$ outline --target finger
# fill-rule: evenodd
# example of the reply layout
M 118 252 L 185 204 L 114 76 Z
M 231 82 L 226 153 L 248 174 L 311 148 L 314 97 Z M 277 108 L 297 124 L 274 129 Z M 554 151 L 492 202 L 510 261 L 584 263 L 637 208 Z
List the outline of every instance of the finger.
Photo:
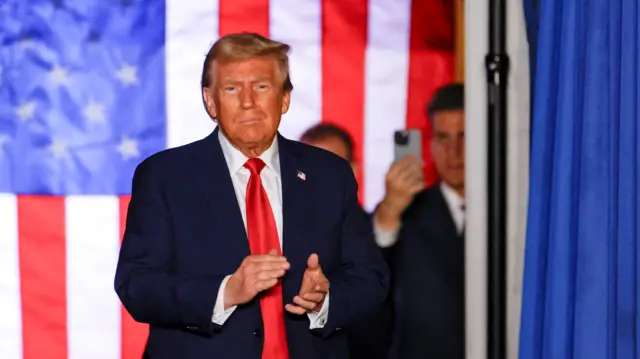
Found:
M 393 180 L 395 178 L 407 168 L 411 163 L 413 159 L 413 155 L 409 155 L 402 158 L 402 159 L 397 162 L 393 164 L 388 172 L 387 177 L 389 180 Z
M 417 166 L 413 166 L 408 168 L 401 174 L 401 177 L 405 180 L 408 178 L 415 178 L 422 179 L 424 176 L 424 172 L 422 168 L 422 167 Z
M 255 290 L 256 292 L 260 292 L 266 290 L 267 290 L 273 287 L 278 283 L 278 279 L 269 279 L 267 280 L 259 280 L 255 282 Z
M 276 254 L 252 255 L 251 255 L 245 258 L 245 261 L 254 263 L 269 262 L 286 262 L 287 258 L 283 256 L 277 255 L 277 251 Z
M 319 269 L 320 267 L 319 263 L 319 259 L 318 255 L 314 253 L 310 255 L 307 262 L 308 268 L 313 270 L 315 269 Z
M 308 300 L 306 300 L 299 296 L 295 296 L 293 300 L 294 303 L 298 306 L 310 311 L 314 310 L 318 304 L 317 302 L 313 302 Z
M 403 167 L 399 168 L 398 169 L 395 178 L 398 178 L 405 177 L 409 174 L 418 174 L 423 172 L 421 163 L 419 162 L 413 162 Z
M 261 281 L 280 278 L 281 277 L 285 274 L 285 270 L 281 268 L 278 269 L 262 271 L 260 271 L 254 274 L 256 277 L 256 279 Z
M 422 190 L 426 187 L 425 183 L 422 181 L 418 182 L 420 183 L 413 184 L 410 188 L 410 193 L 414 193 L 414 194 Z
M 304 300 L 318 304 L 319 303 L 324 299 L 325 296 L 326 295 L 320 292 L 310 292 L 305 294 L 301 296 Z
M 424 181 L 424 179 L 422 175 L 418 173 L 411 173 L 404 181 L 403 185 L 406 186 L 413 186 L 417 184 L 425 182 Z
M 422 164 L 420 162 L 416 162 L 412 164 L 411 165 L 409 168 L 410 171 L 416 173 L 424 173 Z
M 325 280 L 316 284 L 313 289 L 314 292 L 325 294 L 328 293 L 329 289 L 329 282 Z
M 422 163 L 421 160 L 418 159 L 417 156 L 412 154 L 405 157 L 404 159 L 406 159 L 406 162 L 403 162 L 404 168 L 421 167 L 422 167 Z
M 400 163 L 403 163 L 404 165 L 408 165 L 417 161 L 417 158 L 415 154 L 408 154 L 401 159 Z
M 248 275 L 252 275 L 259 272 L 276 270 L 280 269 L 287 270 L 291 267 L 289 262 L 260 262 L 258 263 L 251 263 L 247 265 L 245 270 Z
M 396 184 L 400 186 L 405 187 L 412 182 L 412 177 L 416 176 L 414 172 L 407 170 L 399 174 L 395 182 Z
M 301 315 L 307 313 L 308 311 L 298 306 L 290 304 L 286 304 L 285 307 L 286 310 L 291 313 Z

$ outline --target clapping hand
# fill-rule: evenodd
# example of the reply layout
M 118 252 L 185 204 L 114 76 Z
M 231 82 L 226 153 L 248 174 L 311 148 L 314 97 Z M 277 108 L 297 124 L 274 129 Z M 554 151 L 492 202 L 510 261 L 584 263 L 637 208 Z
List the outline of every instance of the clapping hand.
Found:
M 319 312 L 322 307 L 326 296 L 329 290 L 329 281 L 323 273 L 322 269 L 319 263 L 319 259 L 317 254 L 312 254 L 308 259 L 307 264 L 308 266 L 303 275 L 303 278 L 299 294 L 292 299 L 295 304 L 288 304 L 284 307 L 288 312 L 301 315 L 306 313 L 315 312 Z
M 274 287 L 290 267 L 289 263 L 285 257 L 279 255 L 275 249 L 268 254 L 264 255 L 251 255 L 246 257 L 238 269 L 230 278 L 225 289 L 225 309 L 232 306 L 247 303 L 259 293 Z

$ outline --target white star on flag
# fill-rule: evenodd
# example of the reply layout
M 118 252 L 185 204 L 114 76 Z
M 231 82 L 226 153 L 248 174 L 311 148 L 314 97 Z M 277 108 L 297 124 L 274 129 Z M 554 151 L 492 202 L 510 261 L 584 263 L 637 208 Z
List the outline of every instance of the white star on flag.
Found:
M 36 108 L 36 102 L 34 101 L 30 101 L 23 104 L 17 108 L 16 112 L 22 122 L 26 122 L 25 121 L 30 119 L 34 116 Z
M 51 82 L 55 85 L 60 85 L 64 83 L 67 83 L 69 79 L 68 76 L 68 72 L 65 68 L 57 66 L 55 66 L 49 73 L 48 75 Z
M 116 76 L 122 83 L 125 86 L 134 85 L 138 83 L 137 72 L 137 68 L 127 64 L 126 64 L 117 72 Z
M 62 141 L 54 140 L 52 144 L 49 146 L 49 150 L 53 153 L 54 157 L 58 158 L 62 158 L 67 156 L 68 152 L 68 148 L 67 144 Z
M 117 150 L 121 155 L 124 160 L 137 157 L 140 155 L 138 147 L 138 143 L 134 140 L 126 136 L 123 136 L 121 141 L 117 148 Z
M 86 105 L 83 111 L 85 117 L 92 123 L 105 123 L 105 110 L 104 105 L 101 104 L 92 100 Z

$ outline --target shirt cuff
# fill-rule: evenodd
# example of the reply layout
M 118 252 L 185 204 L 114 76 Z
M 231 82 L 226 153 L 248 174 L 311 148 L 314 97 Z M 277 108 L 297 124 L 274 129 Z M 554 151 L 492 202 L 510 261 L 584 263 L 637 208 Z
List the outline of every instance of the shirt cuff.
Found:
M 374 219 L 374 232 L 375 240 L 378 246 L 384 248 L 390 247 L 394 245 L 397 241 L 398 230 L 383 230 Z
M 224 307 L 224 296 L 225 288 L 226 284 L 230 277 L 230 274 L 223 279 L 220 285 L 212 317 L 212 322 L 218 325 L 223 325 L 235 310 L 238 306 L 233 306 L 225 310 Z
M 308 317 L 310 321 L 310 325 L 309 329 L 316 329 L 323 328 L 326 323 L 328 319 L 329 309 L 329 293 L 327 293 L 320 311 L 318 312 L 311 312 L 307 313 Z

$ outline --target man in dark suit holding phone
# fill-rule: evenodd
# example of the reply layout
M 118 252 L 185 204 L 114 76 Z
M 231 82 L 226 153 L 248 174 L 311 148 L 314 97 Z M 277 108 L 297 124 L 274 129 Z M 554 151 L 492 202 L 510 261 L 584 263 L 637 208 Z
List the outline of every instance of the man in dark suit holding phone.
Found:
M 427 113 L 432 125 L 433 135 L 429 144 L 441 181 L 427 189 L 421 189 L 420 169 L 409 159 L 400 161 L 392 166 L 403 180 L 387 180 L 386 195 L 376 211 L 374 223 L 377 231 L 386 234 L 374 236 L 380 247 L 393 249 L 395 259 L 392 274 L 395 329 L 390 359 L 436 358 L 464 359 L 464 327 L 464 246 L 465 144 L 464 87 L 460 84 L 450 84 L 439 89 L 428 106 Z

